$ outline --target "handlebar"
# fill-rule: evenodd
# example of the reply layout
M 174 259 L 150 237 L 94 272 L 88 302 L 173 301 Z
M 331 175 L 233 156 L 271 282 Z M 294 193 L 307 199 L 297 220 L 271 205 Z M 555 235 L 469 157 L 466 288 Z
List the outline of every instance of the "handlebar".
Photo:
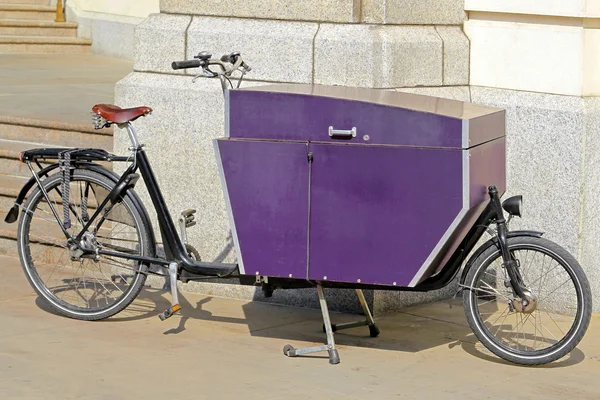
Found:
M 238 79 L 237 87 L 239 88 L 244 76 L 247 72 L 251 71 L 251 67 L 244 62 L 239 51 L 224 55 L 219 59 L 213 59 L 210 53 L 203 51 L 193 58 L 195 60 L 176 61 L 172 62 L 171 67 L 175 70 L 193 68 L 202 68 L 202 72 L 199 73 L 194 77 L 193 82 L 198 78 L 203 77 L 214 78 L 219 76 L 224 94 L 228 85 L 234 88 L 230 78 L 235 71 L 240 71 L 241 75 Z M 218 66 L 221 71 L 214 71 L 209 66 Z
M 188 60 L 184 61 L 173 61 L 171 65 L 173 70 L 185 69 L 190 68 L 197 68 L 201 66 L 201 61 L 199 60 Z
M 240 69 L 245 73 L 251 71 L 251 67 L 244 62 L 239 52 L 235 52 L 223 55 L 220 59 L 213 59 L 209 53 L 205 52 L 201 52 L 196 56 L 194 60 L 177 61 L 173 61 L 171 65 L 174 70 L 193 68 L 197 68 L 201 67 L 205 73 L 208 73 L 214 77 L 222 74 L 228 77 L 235 71 Z M 217 73 L 209 68 L 211 65 L 215 65 L 221 68 L 221 73 Z M 227 66 L 226 64 L 231 64 L 231 66 Z

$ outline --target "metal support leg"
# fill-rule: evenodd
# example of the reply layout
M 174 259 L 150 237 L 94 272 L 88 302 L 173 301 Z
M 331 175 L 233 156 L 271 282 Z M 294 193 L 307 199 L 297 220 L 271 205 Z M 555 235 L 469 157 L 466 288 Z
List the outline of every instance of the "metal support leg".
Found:
M 163 321 L 171 317 L 173 314 L 181 309 L 178 299 L 177 280 L 177 275 L 179 267 L 178 263 L 173 262 L 169 264 L 169 270 L 170 288 L 172 300 L 171 299 L 172 306 L 160 314 L 159 313 L 159 318 Z
M 322 286 L 318 283 L 317 289 L 319 300 L 324 322 L 327 340 L 327 345 L 306 348 L 296 349 L 293 346 L 289 345 L 284 346 L 283 351 L 286 356 L 290 357 L 294 357 L 307 354 L 324 351 L 328 352 L 330 364 L 338 364 L 340 360 L 338 352 L 335 348 L 335 344 L 333 335 L 333 331 L 331 323 L 328 309 Z
M 365 320 L 346 323 L 338 324 L 332 324 L 331 327 L 334 333 L 339 330 L 352 328 L 366 325 L 369 327 L 370 337 L 377 337 L 380 332 L 378 328 L 375 324 L 374 320 L 367 303 L 363 293 L 361 289 L 356 289 L 357 295 L 365 316 Z M 326 330 L 326 326 L 324 323 L 323 329 Z
M 377 337 L 380 332 L 376 325 L 365 298 L 363 293 L 361 289 L 355 289 L 360 302 L 363 309 L 364 314 L 366 318 L 367 325 L 369 326 L 370 336 L 373 337 Z

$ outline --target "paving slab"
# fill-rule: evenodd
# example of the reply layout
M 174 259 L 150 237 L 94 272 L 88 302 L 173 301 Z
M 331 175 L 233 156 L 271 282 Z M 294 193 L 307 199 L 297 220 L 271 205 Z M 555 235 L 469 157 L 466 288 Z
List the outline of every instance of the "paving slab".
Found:
M 114 84 L 132 71 L 132 62 L 123 60 L 88 54 L 0 54 L 0 116 L 6 116 L 91 126 L 90 108 L 97 103 L 114 103 Z
M 594 316 L 588 333 L 578 348 L 563 360 L 546 366 L 526 368 L 509 364 L 490 354 L 475 340 L 466 323 L 460 304 L 436 303 L 408 308 L 401 312 L 380 316 L 377 322 L 381 330 L 379 338 L 370 338 L 364 327 L 336 333 L 342 363 L 333 367 L 322 357 L 286 358 L 281 348 L 288 343 L 298 346 L 319 344 L 322 339 L 320 311 L 183 293 L 182 314 L 161 323 L 156 315 L 170 304 L 164 291 L 147 290 L 124 312 L 108 320 L 97 322 L 76 321 L 51 314 L 30 288 L 16 258 L 0 257 L 0 268 L 3 272 L 0 288 L 0 397 L 4 399 L 236 399 L 437 399 L 501 399 L 517 397 L 527 399 L 600 399 L 600 388 L 596 383 L 600 368 L 600 318 Z M 333 313 L 334 322 L 350 321 L 357 316 Z

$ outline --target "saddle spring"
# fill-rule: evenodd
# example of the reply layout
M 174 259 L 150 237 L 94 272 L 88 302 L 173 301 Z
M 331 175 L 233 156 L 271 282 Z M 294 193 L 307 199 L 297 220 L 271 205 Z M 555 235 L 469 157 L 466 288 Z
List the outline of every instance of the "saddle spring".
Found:
M 106 127 L 110 127 L 111 123 L 99 114 L 95 113 L 91 113 L 94 125 L 94 128 L 98 130 Z

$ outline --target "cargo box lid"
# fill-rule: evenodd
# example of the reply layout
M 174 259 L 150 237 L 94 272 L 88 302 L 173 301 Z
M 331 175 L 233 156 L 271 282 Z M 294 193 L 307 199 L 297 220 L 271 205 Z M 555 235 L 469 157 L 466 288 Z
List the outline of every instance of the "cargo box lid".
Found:
M 335 142 L 346 141 L 353 144 L 410 146 L 465 149 L 505 136 L 505 113 L 503 109 L 482 106 L 461 101 L 379 89 L 303 84 L 274 84 L 230 90 L 226 96 L 226 136 L 233 138 L 322 142 Z M 330 136 L 330 129 L 337 131 L 348 131 L 348 134 Z

